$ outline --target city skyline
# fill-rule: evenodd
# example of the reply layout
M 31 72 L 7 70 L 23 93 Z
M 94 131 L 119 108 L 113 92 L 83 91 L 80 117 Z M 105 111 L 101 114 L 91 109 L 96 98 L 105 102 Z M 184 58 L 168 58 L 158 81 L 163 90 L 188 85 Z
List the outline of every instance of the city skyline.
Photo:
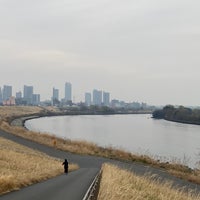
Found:
M 72 84 L 69 82 L 65 82 L 63 85 L 62 89 L 53 87 L 51 88 L 51 92 L 50 96 L 44 99 L 40 97 L 44 94 L 42 93 L 33 93 L 33 91 L 36 91 L 34 85 L 30 85 L 24 84 L 22 89 L 19 89 L 13 90 L 13 86 L 4 84 L 2 86 L 0 85 L 0 102 L 1 102 L 6 99 L 1 98 L 3 95 L 4 87 L 8 88 L 9 91 L 11 91 L 12 95 L 11 97 L 20 98 L 26 98 L 25 89 L 26 91 L 25 87 L 31 89 L 31 94 L 29 94 L 29 100 L 31 95 L 33 95 L 32 98 L 35 98 L 34 102 L 36 102 L 32 105 L 37 105 L 40 103 L 38 102 L 52 101 L 54 96 L 58 97 L 59 102 L 60 101 L 71 101 L 74 103 L 85 103 L 87 106 L 86 97 L 87 99 L 89 94 L 92 102 L 88 105 L 104 105 L 108 106 L 108 98 L 111 104 L 111 101 L 117 102 L 128 103 L 134 103 L 138 104 L 139 102 L 142 104 L 147 104 L 150 106 L 158 106 L 158 107 L 167 105 L 171 105 L 180 106 L 184 104 L 151 104 L 148 102 L 144 101 L 140 101 L 135 98 L 129 101 L 127 101 L 122 97 L 116 98 L 112 96 L 112 99 L 111 96 L 112 92 L 107 92 L 106 90 L 93 88 L 91 91 L 83 91 L 82 95 L 82 98 L 76 101 L 73 101 L 77 98 L 74 96 L 72 96 L 75 91 L 72 90 Z M 66 84 L 70 84 L 71 90 L 71 96 L 71 100 L 67 100 L 66 97 Z M 94 95 L 94 91 L 102 93 L 101 94 L 101 99 L 99 104 L 99 102 L 97 103 L 94 99 L 96 95 Z M 199 107 L 199 105 L 187 105 L 185 106 L 194 107 Z M 62 91 L 63 89 L 62 95 L 60 95 L 60 91 Z M 30 99 L 28 102 L 30 103 Z M 87 93 L 87 98 L 86 96 Z M 99 98 L 98 96 L 97 99 Z
M 199 57 L 200 43 L 200 2 L 196 0 L 172 0 L 166 1 L 154 0 L 150 1 L 146 0 L 142 1 L 129 0 L 124 2 L 111 0 L 61 1 L 51 0 L 47 1 L 1 0 L 0 5 L 0 25 L 1 29 L 0 36 L 0 63 L 1 75 L 0 84 L 13 85 L 13 92 L 17 92 L 18 88 L 23 88 L 24 83 L 28 85 L 34 85 L 36 94 L 41 94 L 42 101 L 52 96 L 52 87 L 60 88 L 60 96 L 64 96 L 63 84 L 68 80 L 73 83 L 75 102 L 83 100 L 85 91 L 91 91 L 95 88 L 111 92 L 113 98 L 119 99 L 122 97 L 127 102 L 134 100 L 141 102 L 147 102 L 152 105 L 170 105 L 199 106 L 200 93 L 195 90 L 200 83 L 200 61 Z
M 54 100 L 63 101 L 71 101 L 74 103 L 85 102 L 86 104 L 86 96 L 90 94 L 90 105 L 94 104 L 95 105 L 101 105 L 102 103 L 107 106 L 110 102 L 110 93 L 102 90 L 93 89 L 93 91 L 89 92 L 84 92 L 84 97 L 81 101 L 75 102 L 72 99 L 73 90 L 72 89 L 72 84 L 69 82 L 65 82 L 64 86 L 64 96 L 60 98 L 60 89 L 58 88 L 53 87 L 52 90 L 52 96 L 44 100 L 50 100 L 50 101 Z M 34 86 L 32 85 L 24 85 L 23 88 L 23 93 L 20 89 L 16 91 L 18 92 L 13 92 L 13 86 L 11 85 L 3 85 L 0 89 L 0 102 L 7 100 L 11 97 L 15 97 L 17 99 L 21 99 L 25 100 L 28 104 L 35 104 L 32 102 L 40 102 L 40 95 L 43 95 L 41 94 L 35 94 L 34 91 Z M 97 95 L 93 93 L 97 91 Z M 34 101 L 32 100 L 35 99 Z

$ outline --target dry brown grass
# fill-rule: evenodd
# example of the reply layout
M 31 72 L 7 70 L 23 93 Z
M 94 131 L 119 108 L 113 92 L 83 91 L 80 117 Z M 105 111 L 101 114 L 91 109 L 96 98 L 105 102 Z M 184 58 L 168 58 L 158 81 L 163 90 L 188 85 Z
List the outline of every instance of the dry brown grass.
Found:
M 184 189 L 174 189 L 171 183 L 167 182 L 160 184 L 158 180 L 154 177 L 146 176 L 138 176 L 133 173 L 126 170 L 123 170 L 115 166 L 107 164 L 104 164 L 102 170 L 103 170 L 102 175 L 99 194 L 98 196 L 98 200 L 128 200 L 132 199 L 137 200 L 200 200 L 200 196 L 195 195 L 192 191 L 187 193 L 182 190 Z
M 47 155 L 37 151 L 35 151 L 26 147 L 0 137 L 0 190 L 0 194 L 12 191 L 13 190 L 17 190 L 22 187 L 45 180 L 63 173 L 62 161 L 48 156 Z M 69 164 L 69 171 L 74 170 L 78 168 L 78 166 L 74 164 Z
M 32 140 L 36 142 L 62 150 L 74 153 L 92 155 L 98 156 L 125 161 L 129 161 L 134 162 L 132 161 L 140 162 L 156 167 L 165 169 L 175 176 L 200 184 L 200 170 L 196 169 L 197 170 L 192 170 L 187 167 L 180 164 L 174 163 L 162 163 L 146 155 L 138 155 L 123 151 L 124 150 L 115 149 L 111 147 L 105 148 L 97 146 L 96 144 L 84 141 L 76 141 L 66 140 L 59 138 L 46 134 L 42 134 L 37 132 L 29 131 L 22 127 L 10 126 L 8 122 L 4 121 L 0 121 L 0 129 L 14 134 L 24 138 Z
M 43 111 L 43 109 L 39 107 L 33 106 L 0 106 L 0 119 L 10 117 L 24 115 L 34 114 L 39 113 L 42 111 Z
M 46 145 L 55 147 L 62 150 L 71 152 L 75 153 L 84 154 L 94 155 L 101 156 L 114 159 L 118 159 L 132 161 L 140 161 L 146 163 L 150 163 L 152 164 L 157 161 L 155 161 L 149 157 L 145 155 L 135 155 L 128 152 L 110 147 L 106 148 L 100 147 L 93 143 L 85 141 L 72 141 L 68 139 L 66 140 L 59 138 L 57 138 L 48 134 L 40 133 L 32 131 L 30 131 L 22 127 L 12 126 L 10 126 L 8 122 L 2 120 L 1 122 L 0 120 L 0 129 L 14 134 Z
M 143 155 L 131 154 L 133 153 L 122 151 L 124 150 L 116 149 L 111 147 L 105 148 L 100 147 L 95 144 L 89 142 L 83 141 L 77 141 L 65 140 L 51 136 L 47 134 L 41 134 L 37 132 L 29 131 L 22 127 L 10 126 L 4 117 L 0 122 L 0 129 L 1 129 L 19 136 L 35 141 L 39 143 L 54 147 L 62 150 L 80 154 L 84 154 L 100 156 L 108 158 L 121 160 L 126 161 L 135 161 L 150 165 L 156 167 L 165 169 L 175 176 L 200 184 L 200 170 L 196 169 L 197 170 L 192 170 L 185 166 L 178 163 L 170 163 L 166 162 L 166 163 L 162 162 L 162 163 L 157 160 L 152 158 L 151 156 Z M 6 107 L 4 111 L 6 112 L 6 109 L 15 110 L 16 116 L 25 115 L 28 113 L 37 114 L 37 112 L 40 113 L 43 111 L 45 111 L 40 108 L 36 107 Z M 53 110 L 56 108 L 48 107 L 50 108 L 44 108 L 48 111 L 57 112 L 57 110 Z M 11 117 L 13 112 L 8 112 Z

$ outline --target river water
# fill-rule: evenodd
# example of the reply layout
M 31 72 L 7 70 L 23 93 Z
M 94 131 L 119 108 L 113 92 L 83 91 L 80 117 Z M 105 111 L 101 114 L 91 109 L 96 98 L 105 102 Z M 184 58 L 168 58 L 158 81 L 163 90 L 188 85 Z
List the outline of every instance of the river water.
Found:
M 31 130 L 48 133 L 60 137 L 75 140 L 83 140 L 96 143 L 101 146 L 106 147 L 110 146 L 128 151 L 133 153 L 146 154 L 165 161 L 173 161 L 175 160 L 191 167 L 196 167 L 196 163 L 200 160 L 200 126 L 196 125 L 192 125 L 152 119 L 150 115 L 142 114 L 144 115 L 136 114 L 134 115 L 98 115 L 96 116 L 92 115 L 70 116 L 47 117 L 29 120 L 25 124 L 26 127 Z

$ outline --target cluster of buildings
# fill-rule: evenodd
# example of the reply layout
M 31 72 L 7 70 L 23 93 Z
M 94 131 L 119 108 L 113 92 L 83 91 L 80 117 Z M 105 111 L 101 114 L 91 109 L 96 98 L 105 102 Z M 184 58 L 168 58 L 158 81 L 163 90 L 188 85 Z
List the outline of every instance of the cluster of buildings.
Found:
M 94 93 L 86 92 L 85 95 L 85 99 L 84 104 L 87 106 L 93 105 L 100 106 L 109 106 L 110 104 L 110 93 L 99 90 L 94 89 L 93 92 Z M 56 105 L 59 104 L 64 105 L 62 104 L 68 105 L 72 105 L 72 87 L 71 83 L 67 82 L 65 84 L 65 94 L 64 99 L 59 100 L 59 89 L 53 88 L 53 95 L 51 101 L 52 101 L 52 105 Z
M 77 103 L 76 105 L 74 103 L 72 100 L 72 84 L 68 82 L 66 82 L 64 88 L 64 98 L 60 99 L 59 94 L 59 89 L 53 88 L 51 100 L 46 100 L 48 101 L 41 102 L 40 98 L 40 94 L 36 94 L 35 95 L 33 86 L 29 86 L 25 85 L 24 84 L 23 93 L 21 91 L 17 92 L 15 96 L 12 95 L 12 86 L 4 85 L 2 89 L 0 86 L 0 105 L 12 106 L 13 105 L 31 105 L 36 106 L 41 105 L 43 106 L 48 105 L 63 107 L 67 106 L 77 106 L 81 105 L 88 106 L 94 105 L 95 106 L 105 106 L 114 108 L 135 109 L 145 109 L 149 106 L 145 103 L 139 103 L 137 102 L 127 103 L 123 101 L 117 100 L 116 99 L 110 100 L 110 93 L 108 92 L 103 91 L 95 89 L 91 92 L 86 92 L 84 102 Z
M 86 106 L 94 105 L 101 106 L 110 106 L 110 93 L 103 91 L 103 92 L 99 90 L 94 89 L 93 91 L 93 95 L 90 93 L 89 92 L 85 93 L 85 102 Z
M 25 85 L 24 84 L 23 93 L 21 91 L 17 92 L 15 96 L 13 94 L 12 90 L 12 86 L 6 85 L 4 85 L 2 89 L 0 86 L 0 105 L 8 105 L 6 106 L 15 105 L 35 105 L 33 106 L 41 105 L 42 103 L 40 99 L 40 94 L 36 94 L 35 95 L 33 86 L 29 86 Z M 100 106 L 104 105 L 105 106 L 109 106 L 110 104 L 110 93 L 106 92 L 103 92 L 99 90 L 94 89 L 92 93 L 88 93 L 90 92 L 85 93 L 85 102 L 84 102 L 86 106 L 95 105 Z M 73 105 L 72 98 L 72 84 L 68 82 L 65 83 L 64 98 L 62 99 L 59 98 L 59 89 L 53 88 L 51 100 L 48 103 L 51 105 Z
M 15 105 L 39 105 L 40 103 L 40 94 L 34 94 L 33 91 L 33 86 L 28 86 L 24 85 L 23 96 L 21 91 L 17 92 L 15 96 L 13 96 L 12 91 L 12 86 L 4 85 L 2 89 L 0 86 L 0 104 L 3 105 L 8 105 L 6 106 Z

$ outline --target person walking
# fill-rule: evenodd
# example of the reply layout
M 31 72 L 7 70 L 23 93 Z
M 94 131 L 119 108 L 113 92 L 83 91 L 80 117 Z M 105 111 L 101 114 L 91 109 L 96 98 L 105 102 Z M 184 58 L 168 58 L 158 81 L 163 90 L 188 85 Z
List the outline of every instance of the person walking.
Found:
M 68 171 L 68 162 L 66 158 L 65 161 L 61 164 L 64 165 L 64 173 L 66 173 L 67 175 Z

